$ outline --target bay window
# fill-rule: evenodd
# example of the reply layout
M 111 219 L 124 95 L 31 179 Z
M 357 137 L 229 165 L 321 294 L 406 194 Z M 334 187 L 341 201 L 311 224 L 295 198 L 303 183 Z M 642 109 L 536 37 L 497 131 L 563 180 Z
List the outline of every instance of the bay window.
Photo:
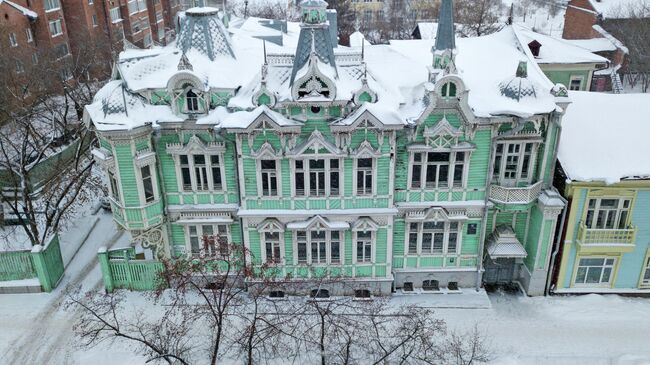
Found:
M 497 144 L 494 162 L 493 179 L 500 184 L 506 186 L 515 186 L 521 183 L 530 183 L 533 176 L 533 164 L 537 148 L 537 144 L 532 142 L 504 142 Z
M 180 170 L 180 186 L 183 191 L 209 191 L 213 190 L 220 191 L 224 188 L 222 183 L 223 179 L 222 174 L 221 157 L 218 155 L 209 155 L 201 154 L 187 155 L 183 154 L 178 156 L 178 162 Z
M 631 199 L 605 198 L 591 198 L 588 202 L 587 212 L 585 220 L 586 227 L 592 229 L 626 229 L 628 226 L 628 220 L 630 213 L 631 203 Z
M 300 196 L 312 196 L 316 197 L 329 196 L 338 196 L 340 189 L 340 180 L 339 159 L 306 159 L 304 160 L 296 160 L 294 163 L 294 175 L 295 195 Z
M 341 238 L 343 237 L 343 233 L 339 231 L 321 230 L 310 230 L 308 231 L 300 230 L 295 232 L 297 249 L 297 262 L 300 264 L 340 264 L 342 255 L 341 251 L 342 247 Z
M 449 254 L 457 254 L 461 228 L 461 224 L 458 222 L 432 221 L 424 222 L 413 222 L 409 224 L 408 235 L 408 254 L 436 255 Z
M 411 153 L 411 163 L 410 188 L 425 188 L 434 189 L 438 188 L 461 187 L 464 185 L 463 181 L 464 179 L 465 163 L 467 152 L 415 152 Z

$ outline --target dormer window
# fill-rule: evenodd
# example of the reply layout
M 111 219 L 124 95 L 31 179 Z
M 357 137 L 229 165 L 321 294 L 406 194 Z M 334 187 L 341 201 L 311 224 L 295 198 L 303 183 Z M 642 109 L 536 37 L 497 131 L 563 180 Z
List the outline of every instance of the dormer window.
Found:
M 188 112 L 199 112 L 199 99 L 197 94 L 191 90 L 188 90 L 186 94 L 186 108 Z
M 539 57 L 540 51 L 542 45 L 538 41 L 534 40 L 527 44 L 530 50 L 534 57 Z
M 441 95 L 444 97 L 455 97 L 457 93 L 456 88 L 457 90 L 456 84 L 452 82 L 448 82 L 442 86 Z

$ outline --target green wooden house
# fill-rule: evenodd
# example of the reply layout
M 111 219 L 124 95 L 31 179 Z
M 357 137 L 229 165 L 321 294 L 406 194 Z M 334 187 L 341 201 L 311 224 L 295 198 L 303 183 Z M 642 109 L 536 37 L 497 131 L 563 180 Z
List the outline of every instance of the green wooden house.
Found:
M 217 253 L 220 248 L 201 245 L 202 236 L 218 234 L 249 249 L 251 264 L 271 263 L 278 278 L 307 281 L 325 276 L 338 279 L 326 290 L 350 294 L 363 289 L 378 295 L 399 292 L 455 292 L 487 284 L 518 283 L 531 295 L 543 295 L 556 220 L 564 204 L 551 185 L 561 117 L 568 101 L 565 87 L 552 84 L 528 55 L 512 42 L 517 36 L 511 27 L 491 36 L 465 40 L 459 50 L 454 36 L 451 1 L 444 0 L 435 48 L 412 50 L 428 54 L 428 68 L 385 46 L 339 47 L 329 24 L 324 0 L 303 1 L 300 33 L 295 46 L 278 46 L 225 27 L 215 10 L 195 7 L 180 15 L 180 32 L 175 45 L 147 51 L 129 50 L 121 54 L 112 80 L 86 108 L 86 119 L 96 130 L 101 144 L 93 153 L 109 177 L 113 214 L 117 224 L 132 233 L 134 244 L 152 248 L 158 256 L 177 257 Z

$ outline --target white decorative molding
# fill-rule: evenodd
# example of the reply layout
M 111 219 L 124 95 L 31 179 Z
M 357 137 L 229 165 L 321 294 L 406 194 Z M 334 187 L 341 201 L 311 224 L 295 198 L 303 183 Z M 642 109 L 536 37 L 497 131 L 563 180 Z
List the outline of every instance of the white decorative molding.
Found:
M 281 151 L 276 151 L 273 147 L 269 142 L 264 142 L 257 151 L 252 151 L 251 156 L 257 159 L 279 159 L 282 155 Z
M 378 157 L 382 155 L 381 151 L 378 149 L 374 149 L 368 140 L 364 140 L 359 146 L 356 150 L 351 153 L 355 158 L 374 158 Z
M 257 231 L 262 232 L 284 232 L 285 230 L 285 225 L 281 223 L 281 222 L 274 218 L 268 218 L 256 225 L 256 227 Z
M 136 152 L 136 155 L 134 159 L 134 162 L 137 167 L 142 168 L 142 167 L 154 164 L 156 160 L 156 154 L 147 148 L 146 150 Z
M 377 223 L 370 218 L 368 217 L 360 217 L 352 226 L 352 231 L 356 231 L 355 232 L 359 231 L 364 232 L 373 231 L 377 231 L 379 227 L 378 223 Z
M 342 156 L 344 155 L 343 151 L 338 148 L 333 144 L 327 141 L 321 132 L 317 130 L 314 130 L 306 142 L 294 148 L 288 155 L 293 156 L 299 156 L 304 154 L 309 148 L 314 149 L 315 155 L 319 155 L 319 150 L 321 147 L 326 149 L 330 154 L 337 156 Z
M 318 230 L 316 231 L 325 230 L 341 230 L 350 228 L 350 224 L 346 222 L 338 221 L 334 221 L 332 222 L 325 218 L 319 215 L 317 215 L 307 220 L 303 221 L 292 222 L 287 224 L 287 229 L 294 230 Z
M 115 173 L 115 159 L 110 151 L 102 147 L 97 149 L 93 149 L 91 152 L 95 161 L 105 170 L 112 172 L 110 173 Z
M 225 144 L 221 142 L 212 142 L 204 143 L 198 136 L 194 135 L 189 139 L 188 144 L 176 143 L 170 143 L 166 145 L 166 150 L 168 154 L 175 155 L 183 155 L 206 154 L 212 155 L 213 154 L 217 154 L 225 152 Z

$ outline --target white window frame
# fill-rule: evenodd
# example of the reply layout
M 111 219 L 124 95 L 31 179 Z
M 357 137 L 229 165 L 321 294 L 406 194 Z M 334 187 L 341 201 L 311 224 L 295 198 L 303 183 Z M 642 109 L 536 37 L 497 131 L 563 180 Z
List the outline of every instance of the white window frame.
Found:
M 136 171 L 138 179 L 138 187 L 141 205 L 148 205 L 153 204 L 159 200 L 159 195 L 157 178 L 156 173 L 155 164 L 152 163 L 141 166 L 136 166 Z M 153 197 L 151 201 L 146 200 L 144 185 L 144 180 L 142 175 L 142 171 L 145 167 L 149 168 L 150 175 L 153 193 Z
M 118 7 L 114 7 L 109 10 L 110 15 L 110 18 L 112 23 L 118 22 L 118 21 L 122 20 L 121 15 L 120 8 Z
M 406 249 L 407 255 L 439 256 L 450 255 L 458 255 L 462 244 L 463 223 L 459 221 L 437 221 L 407 222 L 406 233 Z M 424 234 L 432 234 L 431 241 L 431 246 L 427 253 L 423 248 Z M 443 233 L 442 246 L 441 250 L 435 250 L 435 233 Z M 425 223 L 443 223 L 443 227 L 441 231 L 431 228 L 425 228 Z M 452 250 L 448 249 L 451 235 L 456 233 L 456 247 Z M 415 251 L 413 246 L 412 235 L 415 235 Z M 412 225 L 415 225 L 415 232 L 413 231 Z M 456 224 L 456 229 L 451 227 Z
M 257 178 L 258 197 L 282 197 L 281 184 L 282 183 L 280 171 L 281 163 L 281 159 L 264 157 L 257 160 Z M 263 187 L 263 175 L 266 173 L 273 173 L 269 170 L 262 170 L 262 161 L 275 161 L 275 167 L 274 171 L 276 183 L 276 190 L 275 194 L 264 194 Z M 269 191 L 271 186 L 271 180 L 269 180 Z
M 376 190 L 377 180 L 376 176 L 377 164 L 377 159 L 373 157 L 355 157 L 353 160 L 354 165 L 353 168 L 353 195 L 367 197 L 376 195 Z M 369 170 L 371 178 L 371 193 L 365 193 L 366 188 L 364 183 L 364 193 L 359 193 L 358 181 L 358 177 L 360 170 L 358 166 L 360 159 L 370 159 L 372 164 L 370 168 L 364 167 L 362 171 L 365 171 L 364 178 Z
M 368 230 L 369 231 L 353 231 L 353 254 L 352 252 L 353 259 L 353 263 L 358 264 L 372 264 L 375 262 L 376 242 L 376 232 Z M 363 250 L 364 254 L 364 260 L 360 261 L 358 255 L 358 247 L 361 242 L 364 247 L 369 244 L 370 248 L 370 257 L 368 258 L 365 257 L 365 249 Z M 369 233 L 370 237 L 366 239 L 364 238 L 362 242 L 359 237 L 359 233 L 365 234 Z
M 48 27 L 52 38 L 59 36 L 63 34 L 63 30 L 62 21 L 61 19 L 57 19 L 53 20 L 49 20 Z
M 284 254 L 283 245 L 284 237 L 283 232 L 277 231 L 267 231 L 263 232 L 260 232 L 261 244 L 262 255 L 265 262 L 272 262 L 276 264 L 283 263 L 284 261 Z M 267 254 L 269 242 L 274 244 L 271 247 L 272 256 L 276 256 L 275 255 L 277 249 L 278 260 L 271 261 Z M 267 239 L 267 235 L 277 235 L 277 242 L 275 239 L 271 240 Z M 275 243 L 277 243 L 277 248 L 275 244 Z
M 590 229 L 628 229 L 631 217 L 632 209 L 632 198 L 614 197 L 588 197 L 584 217 L 585 226 Z M 603 200 L 616 200 L 616 208 L 602 207 Z M 614 214 L 614 225 L 610 228 L 606 227 L 607 218 L 611 215 L 609 214 Z M 601 212 L 605 214 L 604 222 L 602 227 L 597 226 L 599 216 Z M 594 211 L 593 212 L 590 218 L 590 211 Z M 629 203 L 626 208 L 625 202 Z M 593 208 L 591 205 L 593 201 L 594 203 Z M 625 213 L 624 217 L 622 220 L 623 213 Z
M 60 0 L 44 0 L 44 7 L 46 12 L 54 11 L 60 9 Z
M 451 150 L 447 151 L 410 151 L 409 156 L 408 183 L 409 189 L 455 189 L 464 188 L 466 184 L 467 167 L 470 153 L 469 151 L 456 151 Z M 440 163 L 429 163 L 429 156 L 434 153 L 449 153 L 449 159 L 446 164 L 448 167 L 446 185 L 441 184 L 441 180 L 437 178 L 433 185 L 427 185 L 427 174 L 429 167 L 435 167 L 437 169 L 436 176 L 439 177 L 440 166 L 445 165 L 442 160 Z M 419 180 L 415 186 L 413 172 L 416 166 L 420 166 L 420 175 Z M 455 174 L 455 170 L 457 166 L 461 166 L 461 174 L 460 183 L 456 183 Z M 420 161 L 416 161 L 416 155 L 420 155 Z M 457 158 L 462 154 L 462 162 Z
M 306 157 L 293 160 L 291 164 L 292 168 L 292 178 L 293 197 L 340 197 L 342 194 L 343 160 L 336 157 Z M 310 161 L 324 160 L 324 164 L 323 173 L 324 173 L 323 190 L 323 194 L 312 194 L 311 187 L 311 170 Z M 331 177 L 333 172 L 338 173 L 338 188 L 336 194 L 332 194 L 332 181 Z M 303 187 L 302 191 L 299 191 L 297 185 L 297 174 L 303 173 Z M 332 161 L 338 161 L 338 168 L 332 168 Z M 299 163 L 302 163 L 302 167 L 298 168 Z
M 120 189 L 119 178 L 116 173 L 109 171 L 107 171 L 107 177 L 109 181 L 109 190 L 110 194 L 113 199 L 114 200 L 119 203 L 122 204 L 121 196 L 122 196 Z
M 582 256 L 577 258 L 577 262 L 573 280 L 574 286 L 579 287 L 611 287 L 616 272 L 617 258 L 609 256 Z M 599 283 L 586 283 L 590 268 L 601 268 Z M 581 260 L 589 260 L 591 259 L 602 259 L 604 263 L 600 266 L 596 265 L 581 265 Z M 578 274 L 581 268 L 587 267 L 582 284 L 578 282 Z M 608 281 L 604 282 L 602 280 L 604 272 L 608 267 L 610 270 Z M 609 260 L 612 263 L 608 264 Z
M 223 166 L 223 153 L 197 153 L 193 154 L 183 153 L 175 155 L 178 186 L 180 192 L 226 192 L 225 173 Z M 207 189 L 199 189 L 199 180 L 201 180 L 197 174 L 195 163 L 195 156 L 200 156 L 198 155 L 204 156 L 207 184 Z M 190 181 L 189 189 L 185 186 L 182 169 L 186 166 L 181 161 L 181 156 L 186 156 L 188 161 L 187 168 L 189 169 Z M 214 171 L 215 167 L 213 164 L 212 157 L 217 157 L 218 159 L 219 165 L 218 165 L 221 183 L 221 187 L 215 187 L 214 180 Z
M 572 75 L 570 78 L 570 81 L 568 86 L 570 91 L 579 91 L 583 90 L 583 86 L 584 78 L 583 76 L 576 76 Z M 572 85 L 572 83 L 575 81 L 579 81 L 579 84 L 577 89 L 574 89 Z
M 91 17 L 93 27 L 95 27 L 99 26 L 98 22 L 98 18 L 96 14 L 92 14 Z
M 232 245 L 231 238 L 231 225 L 227 223 L 204 223 L 198 222 L 194 224 L 188 224 L 184 226 L 186 240 L 186 252 L 189 257 L 203 257 L 206 253 L 203 249 L 203 238 L 205 234 L 204 229 L 206 226 L 210 226 L 212 231 L 212 235 L 218 234 L 220 231 L 220 227 L 225 228 L 227 243 Z M 198 237 L 199 253 L 197 254 L 193 253 L 192 248 L 192 237 Z M 214 250 L 214 252 L 207 252 L 207 254 L 213 255 L 218 252 L 220 252 L 219 242 L 215 242 L 213 247 L 208 246 L 208 250 Z M 197 235 L 195 236 L 191 235 L 192 227 L 196 228 Z
M 538 142 L 522 140 L 506 140 L 497 142 L 495 152 L 492 176 L 494 183 L 504 186 L 516 186 L 522 183 L 530 184 L 534 178 L 534 170 L 539 144 Z M 517 166 L 514 179 L 510 178 L 506 179 L 506 167 L 508 164 L 508 158 L 512 156 L 517 158 Z M 529 157 L 527 177 L 522 177 L 524 166 L 524 161 L 526 157 L 526 145 L 531 144 L 531 149 Z M 510 146 L 514 147 L 518 146 L 520 150 L 511 152 L 509 150 Z M 498 152 L 499 146 L 503 146 L 502 152 Z
M 18 44 L 15 32 L 14 34 L 13 32 L 9 33 L 9 37 L 10 45 L 12 47 L 17 47 L 18 45 Z
M 295 255 L 294 260 L 294 265 L 343 265 L 344 259 L 345 231 L 341 230 L 317 229 L 309 229 L 305 230 L 295 230 L 293 233 L 293 243 Z M 312 247 L 314 240 L 311 233 L 324 233 L 324 237 L 323 240 L 325 248 L 325 259 L 315 262 L 312 253 Z M 299 255 L 299 247 L 301 243 L 298 239 L 299 234 L 305 234 L 305 242 L 306 260 L 300 260 Z M 332 260 L 332 242 L 338 242 L 338 251 L 339 255 L 337 263 Z M 338 239 L 332 239 L 332 233 L 338 233 Z
M 33 42 L 33 34 L 31 28 L 27 27 L 29 28 L 25 28 L 25 32 L 28 44 L 29 43 Z

